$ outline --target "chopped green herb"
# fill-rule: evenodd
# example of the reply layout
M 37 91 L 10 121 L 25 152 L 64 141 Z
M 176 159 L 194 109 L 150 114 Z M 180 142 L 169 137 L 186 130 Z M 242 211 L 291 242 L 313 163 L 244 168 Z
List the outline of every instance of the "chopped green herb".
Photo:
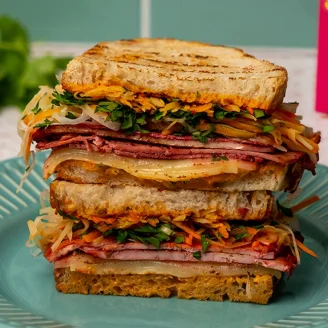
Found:
M 106 237 L 107 237 L 113 234 L 114 232 L 114 230 L 112 229 L 108 229 L 110 230 L 105 230 L 107 231 L 103 232 L 103 236 Z
M 39 102 L 37 102 L 36 106 L 35 106 L 33 110 L 32 108 L 32 112 L 35 114 L 33 115 L 37 115 L 41 110 L 41 108 L 39 108 Z
M 82 239 L 83 236 L 89 233 L 87 229 L 86 231 L 82 233 L 79 237 Z
M 147 241 L 152 244 L 155 248 L 159 249 L 161 242 L 160 240 L 154 237 L 149 237 L 145 239 L 147 240 Z
M 56 91 L 53 92 L 53 97 L 56 98 L 52 100 L 52 104 L 59 106 L 60 103 L 67 105 L 82 105 L 86 103 L 86 102 L 90 102 L 92 100 L 90 98 L 78 99 L 74 97 L 74 94 L 72 94 L 66 91 L 65 90 L 63 94 L 60 94 Z
M 200 96 L 200 94 L 197 90 L 196 94 L 196 98 L 199 98 Z
M 206 253 L 207 250 L 209 246 L 209 244 L 208 240 L 207 240 L 205 235 L 202 234 L 201 236 L 202 252 L 205 253 Z
M 121 243 L 125 242 L 128 236 L 128 231 L 126 230 L 118 230 L 117 233 L 116 237 L 116 241 L 119 243 Z
M 250 235 L 246 232 L 245 232 L 235 235 L 234 236 L 235 239 L 238 240 L 239 240 L 245 237 L 249 236 Z
M 26 166 L 25 172 L 27 172 L 30 168 L 30 166 L 28 166 L 27 168 Z
M 269 132 L 274 130 L 274 126 L 272 125 L 264 125 L 263 128 L 263 132 Z
M 72 228 L 73 233 L 74 232 L 78 230 L 83 228 L 84 226 L 85 225 L 81 222 L 77 222 L 79 223 L 74 224 Z
M 58 214 L 65 218 L 67 218 L 75 221 L 79 221 L 80 220 L 76 217 L 72 215 L 66 213 L 60 210 L 57 210 Z
M 253 226 L 253 228 L 258 230 L 264 228 L 264 225 L 260 224 L 262 225 L 257 225 Z
M 183 243 L 184 243 L 185 239 L 183 236 L 178 236 L 177 238 L 176 236 L 174 243 L 178 244 Z
M 199 142 L 205 143 L 209 140 L 207 139 L 214 136 L 213 133 L 215 129 L 214 126 L 211 126 L 210 130 L 204 131 L 203 132 L 197 131 L 192 133 L 192 137 L 196 140 L 201 141 Z
M 75 119 L 78 117 L 76 116 L 71 112 L 68 112 L 66 116 L 64 117 L 71 119 Z
M 220 156 L 216 157 L 213 153 L 212 156 L 212 161 L 222 161 L 220 160 L 225 161 L 229 161 L 229 158 L 225 156 Z
M 198 260 L 200 260 L 201 256 L 201 252 L 199 251 L 197 251 L 193 253 L 193 257 Z
M 27 117 L 27 114 L 26 114 L 20 119 L 23 120 Z
M 266 115 L 264 111 L 260 109 L 256 109 L 255 108 L 254 113 L 255 118 L 259 118 L 267 116 Z
M 156 120 L 160 120 L 163 116 L 164 113 L 160 111 L 158 109 L 154 111 L 154 119 Z
M 36 124 L 34 127 L 37 128 L 45 128 L 49 127 L 49 124 L 50 126 L 53 122 L 48 119 L 45 119 L 45 121 L 41 123 Z
M 148 224 L 147 224 L 145 225 L 144 225 L 139 228 L 134 229 L 134 231 L 138 232 L 151 233 L 158 233 L 159 231 L 158 229 Z
M 179 102 L 182 101 L 178 98 L 172 98 L 172 102 Z
M 285 215 L 289 217 L 293 217 L 293 213 L 291 208 L 288 208 L 281 205 L 277 199 L 277 206 L 278 210 L 279 210 Z
M 136 119 L 136 123 L 141 124 L 139 125 L 143 125 L 147 124 L 146 118 L 146 114 L 144 114 L 142 115 Z

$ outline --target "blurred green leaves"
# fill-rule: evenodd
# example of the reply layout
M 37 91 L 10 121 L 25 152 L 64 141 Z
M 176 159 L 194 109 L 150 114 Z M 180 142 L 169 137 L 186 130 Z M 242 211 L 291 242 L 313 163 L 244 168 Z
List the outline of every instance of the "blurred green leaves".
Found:
M 55 86 L 57 82 L 55 75 L 59 71 L 64 69 L 71 58 L 56 58 L 49 55 L 33 59 L 30 59 L 29 52 L 29 44 L 27 32 L 24 29 L 18 22 L 6 16 L 0 16 L 0 107 L 12 105 L 24 108 L 25 106 L 38 90 L 39 85 Z

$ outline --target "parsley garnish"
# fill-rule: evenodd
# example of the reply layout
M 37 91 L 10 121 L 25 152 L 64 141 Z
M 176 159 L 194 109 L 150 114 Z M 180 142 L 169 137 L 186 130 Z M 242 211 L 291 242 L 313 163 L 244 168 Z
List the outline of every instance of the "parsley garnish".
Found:
M 156 120 L 160 120 L 163 116 L 163 112 L 162 112 L 157 109 L 157 110 L 154 111 L 154 119 Z
M 30 168 L 30 166 L 28 166 L 27 168 L 26 166 L 25 172 L 27 172 Z
M 241 233 L 240 233 L 236 235 L 234 235 L 234 238 L 237 240 L 239 240 L 245 237 L 249 236 L 249 235 L 246 231 Z
M 172 102 L 179 102 L 182 101 L 178 98 L 172 98 Z
M 185 239 L 183 236 L 179 236 L 175 238 L 174 243 L 178 244 L 183 243 L 184 243 Z
M 20 119 L 23 120 L 27 117 L 27 114 L 26 114 Z
M 79 223 L 74 224 L 72 228 L 73 233 L 74 232 L 78 230 L 83 228 L 84 226 L 85 225 L 81 222 L 77 222 Z
M 128 231 L 126 230 L 118 230 L 117 233 L 116 237 L 116 241 L 119 243 L 121 243 L 125 242 L 128 236 Z
M 277 206 L 278 210 L 279 210 L 285 215 L 289 217 L 293 217 L 293 213 L 291 208 L 288 208 L 281 205 L 277 199 Z
M 197 251 L 193 253 L 193 257 L 198 260 L 200 260 L 201 256 L 201 252 L 199 251 Z
M 67 218 L 75 221 L 79 221 L 80 220 L 76 217 L 72 215 L 66 213 L 60 210 L 57 210 L 58 214 L 65 218 Z
M 225 156 L 220 156 L 216 157 L 213 153 L 212 156 L 212 161 L 222 161 L 220 160 L 225 161 L 229 161 L 229 158 Z
M 48 119 L 45 119 L 45 121 L 41 123 L 36 124 L 34 127 L 37 128 L 37 127 L 40 128 L 45 128 L 49 127 L 49 124 L 50 126 L 53 122 Z
M 207 250 L 209 246 L 209 244 L 208 240 L 207 240 L 205 235 L 202 234 L 201 236 L 202 252 L 205 253 L 206 253 Z
M 200 94 L 198 90 L 196 93 L 196 98 L 199 98 L 200 96 Z
M 75 119 L 78 117 L 76 116 L 71 112 L 68 112 L 66 116 L 64 117 L 71 119 Z
M 264 225 L 260 224 L 262 225 L 257 225 L 253 226 L 253 228 L 258 230 L 264 228 Z
M 267 116 L 266 115 L 264 111 L 260 109 L 256 109 L 255 108 L 254 113 L 255 118 L 259 118 Z
M 41 108 L 39 108 L 39 103 L 38 101 L 34 109 L 32 109 L 32 112 L 35 114 L 33 115 L 37 115 L 41 110 Z
M 263 132 L 269 132 L 274 130 L 274 126 L 272 125 L 264 125 L 263 128 Z
M 53 94 L 54 99 L 52 100 L 52 104 L 53 104 L 59 107 L 60 103 L 67 105 L 82 105 L 88 102 L 93 101 L 89 98 L 81 99 L 76 99 L 73 94 L 70 93 L 66 91 L 65 90 L 63 94 L 60 94 L 56 91 L 54 91 Z

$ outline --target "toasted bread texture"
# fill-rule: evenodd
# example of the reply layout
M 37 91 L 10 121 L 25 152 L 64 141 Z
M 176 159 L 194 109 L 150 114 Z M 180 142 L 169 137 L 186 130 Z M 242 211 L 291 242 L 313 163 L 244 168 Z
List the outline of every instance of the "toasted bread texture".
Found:
M 295 163 L 288 166 L 284 166 L 271 162 L 260 164 L 258 170 L 254 172 L 244 172 L 236 174 L 225 174 L 179 182 L 163 182 L 146 179 L 141 179 L 131 175 L 123 170 L 113 168 L 108 166 L 85 161 L 69 160 L 59 164 L 56 169 L 58 179 L 76 183 L 97 184 L 108 184 L 114 187 L 119 185 L 151 187 L 159 189 L 172 190 L 184 189 L 193 190 L 223 191 L 227 192 L 264 190 L 275 191 L 292 191 L 296 189 L 304 170 L 304 165 L 300 162 Z
M 57 290 L 64 293 L 120 295 L 121 296 L 130 295 L 134 296 L 147 297 L 158 296 L 164 298 L 176 295 L 180 299 L 191 299 L 221 301 L 227 299 L 231 301 L 242 302 L 251 302 L 261 304 L 267 304 L 272 296 L 275 278 L 271 275 L 237 276 L 226 277 L 222 276 L 197 276 L 184 278 L 180 278 L 169 275 L 151 274 L 120 274 L 100 275 L 86 274 L 72 271 L 68 268 L 55 269 L 54 273 Z
M 273 197 L 270 192 L 263 191 L 247 192 L 237 192 L 233 193 L 202 191 L 198 190 L 179 190 L 175 191 L 158 189 L 139 186 L 125 186 L 123 185 L 113 186 L 106 184 L 79 184 L 63 181 L 56 180 L 50 184 L 50 199 L 52 207 L 74 215 L 83 217 L 96 216 L 100 217 L 117 216 L 125 214 L 131 211 L 137 215 L 148 216 L 156 216 L 169 215 L 175 217 L 181 215 L 189 215 L 193 214 L 197 216 L 201 215 L 203 210 L 214 213 L 223 219 L 240 220 L 260 220 L 265 218 L 270 215 L 272 211 Z
M 233 104 L 247 109 L 258 108 L 265 110 L 272 110 L 281 103 L 284 97 L 287 85 L 287 73 L 284 68 L 265 61 L 256 59 L 239 49 L 196 42 L 184 41 L 173 39 L 135 39 L 110 42 L 101 42 L 88 51 L 72 60 L 63 74 L 62 83 L 63 88 L 69 92 L 85 94 L 91 91 L 94 99 L 105 98 L 112 86 L 121 86 L 136 94 L 145 94 L 149 96 L 169 98 L 178 98 L 184 102 L 201 104 L 216 103 L 223 105 Z

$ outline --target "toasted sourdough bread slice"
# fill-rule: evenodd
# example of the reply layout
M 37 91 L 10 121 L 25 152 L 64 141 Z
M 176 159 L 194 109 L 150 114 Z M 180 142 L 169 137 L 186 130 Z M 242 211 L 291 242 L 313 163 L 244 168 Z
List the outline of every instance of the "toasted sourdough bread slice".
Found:
M 81 217 L 98 216 L 98 217 L 117 216 L 125 214 L 130 211 L 143 216 L 156 216 L 169 215 L 175 217 L 181 215 L 202 215 L 202 211 L 209 211 L 206 213 L 216 213 L 221 219 L 242 220 L 261 220 L 272 214 L 273 196 L 268 191 L 242 192 L 229 193 L 194 190 L 179 190 L 175 191 L 135 186 L 123 186 L 125 185 L 112 186 L 109 184 L 79 184 L 63 181 L 56 180 L 50 184 L 50 201 L 53 208 Z
M 64 293 L 120 295 L 121 296 L 130 295 L 134 296 L 147 297 L 158 296 L 165 298 L 175 295 L 179 298 L 205 300 L 222 301 L 226 299 L 239 302 L 251 302 L 261 304 L 267 304 L 272 296 L 275 283 L 278 279 L 268 274 L 251 276 L 218 276 L 214 275 L 189 277 L 179 278 L 171 275 L 151 274 L 114 274 L 104 275 L 88 274 L 72 271 L 68 268 L 55 269 L 54 274 L 57 290 Z
M 100 43 L 71 61 L 63 74 L 62 83 L 63 88 L 69 92 L 88 96 L 87 92 L 93 91 L 88 95 L 96 99 L 105 98 L 111 86 L 122 86 L 137 94 L 143 93 L 149 96 L 156 96 L 168 98 L 178 98 L 185 102 L 202 104 L 207 103 L 216 103 L 224 105 L 234 104 L 240 107 L 249 108 L 273 109 L 283 100 L 287 85 L 287 73 L 285 69 L 265 61 L 256 59 L 239 49 L 196 42 L 184 41 L 173 39 L 135 39 Z
M 176 189 L 219 191 L 225 192 L 265 190 L 274 191 L 293 191 L 296 189 L 304 171 L 304 166 L 300 161 L 296 163 L 286 166 L 270 162 L 264 164 L 260 164 L 258 170 L 254 172 L 245 172 L 237 174 L 222 174 L 214 176 L 178 182 L 163 182 L 152 180 L 138 178 L 122 170 L 91 162 L 74 160 L 68 160 L 59 164 L 56 168 L 56 175 L 58 179 L 76 183 L 89 184 L 109 184 L 114 187 L 120 185 L 149 187 L 166 190 L 178 190 Z

